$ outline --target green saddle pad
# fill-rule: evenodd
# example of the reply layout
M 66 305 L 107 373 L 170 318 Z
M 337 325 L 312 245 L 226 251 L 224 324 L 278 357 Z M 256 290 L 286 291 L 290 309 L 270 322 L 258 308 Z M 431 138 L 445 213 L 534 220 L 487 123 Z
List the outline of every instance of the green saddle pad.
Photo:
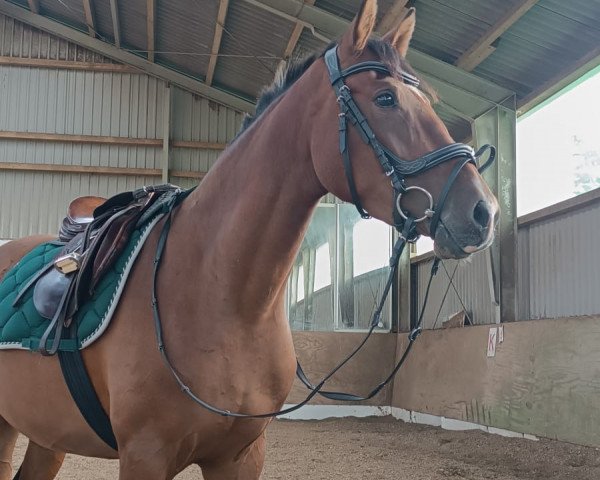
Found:
M 8 271 L 0 283 L 0 349 L 15 349 L 38 350 L 40 339 L 51 321 L 38 314 L 33 302 L 33 287 L 26 293 L 16 307 L 12 305 L 18 293 L 39 270 L 57 256 L 63 246 L 54 242 L 40 244 L 22 258 L 12 269 Z M 108 326 L 122 293 L 129 273 L 147 237 L 162 215 L 158 216 L 132 234 L 128 244 L 122 254 L 100 281 L 92 298 L 78 310 L 74 318 L 77 326 L 77 338 L 72 340 L 61 339 L 59 350 L 67 350 L 83 349 L 98 339 Z

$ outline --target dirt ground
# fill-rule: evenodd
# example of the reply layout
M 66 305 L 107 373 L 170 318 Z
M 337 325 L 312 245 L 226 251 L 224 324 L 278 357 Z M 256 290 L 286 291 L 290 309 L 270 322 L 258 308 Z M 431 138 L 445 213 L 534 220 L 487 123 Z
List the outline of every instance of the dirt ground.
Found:
M 544 439 L 537 441 L 504 438 L 479 431 L 455 432 L 433 427 L 409 424 L 386 417 L 366 419 L 336 419 L 320 421 L 275 421 L 268 431 L 268 448 L 263 480 L 337 479 L 352 480 L 372 479 L 377 480 L 457 480 L 461 479 L 478 480 L 486 479 L 505 480 L 524 479 L 547 480 L 600 480 L 600 449 L 590 448 Z M 62 479 L 101 480 L 118 479 L 117 461 L 90 459 L 70 455 L 66 460 L 57 478 Z M 202 479 L 200 469 L 191 466 L 178 476 L 178 480 Z M 25 439 L 20 439 L 14 460 L 16 465 L 22 458 L 26 444 Z

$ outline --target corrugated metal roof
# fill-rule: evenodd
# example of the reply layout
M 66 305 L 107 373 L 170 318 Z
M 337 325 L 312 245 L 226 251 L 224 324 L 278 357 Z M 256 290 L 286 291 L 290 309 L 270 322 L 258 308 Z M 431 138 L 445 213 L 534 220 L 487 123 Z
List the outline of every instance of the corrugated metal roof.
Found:
M 484 2 L 473 0 L 418 0 L 415 4 L 417 11 L 417 22 L 414 36 L 411 45 L 418 50 L 431 55 L 448 63 L 454 63 L 456 59 L 480 38 L 490 26 L 515 4 L 519 3 L 519 0 L 514 0 L 499 2 Z
M 129 0 L 118 2 L 120 18 L 121 35 L 122 47 L 145 51 L 147 50 L 146 19 L 146 0 Z
M 302 33 L 299 40 L 297 45 L 292 55 L 292 59 L 300 59 L 309 55 L 314 52 L 319 51 L 323 51 L 327 44 L 323 41 L 313 35 L 309 30 L 305 28 Z
M 317 0 L 314 5 L 328 12 L 350 21 L 353 19 L 361 4 L 361 0 Z M 380 0 L 378 3 L 378 21 L 383 17 L 395 0 Z
M 172 66 L 179 71 L 198 77 L 205 77 L 208 66 L 215 28 L 218 9 L 218 2 L 211 2 L 201 5 L 195 0 L 180 0 L 176 2 L 157 2 L 156 13 L 156 52 L 170 52 L 168 53 L 156 53 L 156 63 Z
M 40 13 L 44 15 L 80 29 L 86 29 L 85 17 L 82 0 L 39 0 Z
M 495 52 L 491 55 L 474 70 L 475 74 L 516 91 L 518 98 L 523 98 L 549 79 L 555 77 L 570 63 L 575 62 L 600 45 L 600 24 L 592 24 L 591 19 L 600 19 L 600 2 L 594 1 L 574 0 L 565 6 L 563 2 L 552 0 L 542 0 L 510 28 L 501 38 Z M 574 14 L 576 3 L 579 10 Z
M 95 29 L 100 36 L 110 43 L 115 43 L 113 26 L 111 13 L 110 2 L 106 1 L 102 1 L 100 2 L 92 2 L 91 4 L 95 21 Z
M 540 0 L 500 36 L 494 51 L 472 71 L 476 76 L 516 92 L 518 103 L 535 101 L 541 89 L 547 89 L 579 68 L 592 68 L 600 62 L 600 0 Z M 246 0 L 230 0 L 214 80 L 215 87 L 254 100 L 263 86 L 270 83 L 295 26 L 294 20 L 266 10 Z M 451 65 L 482 38 L 491 27 L 520 4 L 522 0 L 489 1 L 475 0 L 411 0 L 408 4 L 417 8 L 417 25 L 412 45 L 415 49 Z M 156 62 L 203 81 L 207 71 L 219 4 L 218 0 L 156 0 Z M 135 50 L 143 57 L 148 48 L 146 28 L 147 2 L 143 0 L 118 1 L 123 48 Z M 40 13 L 82 30 L 87 31 L 81 0 L 40 0 Z M 314 5 L 326 15 L 335 15 L 349 21 L 360 7 L 360 0 L 317 0 Z M 97 30 L 103 40 L 111 42 L 114 36 L 108 0 L 93 2 Z M 292 55 L 293 59 L 320 49 L 326 44 L 305 27 Z M 464 129 L 464 120 L 448 110 L 444 117 L 451 129 Z M 379 0 L 379 17 L 383 19 L 395 0 Z M 274 0 L 257 0 L 271 6 L 279 4 Z M 13 0 L 28 9 L 26 0 Z M 592 60 L 583 66 L 583 58 Z
M 230 2 L 225 25 L 226 30 L 223 35 L 220 52 L 222 56 L 218 59 L 215 75 L 215 82 L 226 88 L 250 98 L 256 97 L 259 91 L 273 80 L 274 74 L 281 59 L 290 36 L 294 27 L 293 23 L 274 14 L 251 5 L 241 0 Z

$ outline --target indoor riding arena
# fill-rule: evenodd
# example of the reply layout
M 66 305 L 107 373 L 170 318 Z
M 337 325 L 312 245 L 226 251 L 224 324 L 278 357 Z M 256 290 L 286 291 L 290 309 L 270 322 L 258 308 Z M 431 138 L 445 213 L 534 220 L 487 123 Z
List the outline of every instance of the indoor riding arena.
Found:
M 239 163 L 269 140 L 265 125 L 283 123 L 296 136 L 270 156 L 294 174 L 293 150 L 310 144 L 311 156 L 329 152 L 349 197 L 343 201 L 322 179 L 318 166 L 305 181 L 324 184 L 303 239 L 291 246 L 280 295 L 291 332 L 295 354 L 307 378 L 296 378 L 278 416 L 267 426 L 265 467 L 218 474 L 219 456 L 186 458 L 178 449 L 176 479 L 398 479 L 597 480 L 600 473 L 600 193 L 600 0 L 182 0 L 0 0 L 0 245 L 0 277 L 10 271 L 3 258 L 12 241 L 31 235 L 58 236 L 71 200 L 84 196 L 110 197 L 146 186 L 170 183 L 187 190 L 198 185 L 189 200 L 213 191 L 220 197 L 201 214 L 226 221 L 236 210 L 217 210 L 218 199 L 235 197 L 225 180 L 202 187 L 220 172 L 226 179 L 244 175 L 256 198 L 269 198 L 283 176 L 218 166 L 225 155 L 255 131 Z M 43 435 L 11 410 L 12 392 L 28 392 L 16 404 L 37 398 L 37 411 L 58 391 L 65 413 L 83 409 L 61 375 L 60 351 L 79 350 L 88 372 L 112 362 L 98 353 L 128 318 L 116 308 L 122 291 L 153 292 L 134 326 L 160 345 L 157 309 L 194 298 L 175 289 L 169 298 L 155 298 L 161 241 L 166 245 L 165 263 L 177 255 L 155 234 L 156 254 L 137 246 L 122 278 L 149 275 L 134 289 L 121 282 L 109 308 L 118 315 L 95 329 L 92 347 L 66 336 L 75 314 L 44 317 L 55 322 L 36 340 L 5 341 L 11 322 L 1 317 L 8 301 L 0 296 L 0 479 L 52 479 L 78 479 L 174 478 L 170 475 L 126 474 L 124 464 L 147 462 L 122 445 L 161 422 L 211 421 L 212 428 L 174 436 L 166 443 L 142 442 L 150 459 L 207 435 L 222 449 L 232 448 L 233 465 L 252 457 L 255 437 L 229 436 L 257 420 L 227 419 L 231 408 L 215 395 L 262 373 L 267 376 L 238 395 L 232 405 L 255 405 L 244 413 L 273 412 L 269 391 L 279 391 L 281 364 L 294 365 L 272 352 L 288 352 L 275 340 L 244 365 L 249 370 L 218 379 L 210 389 L 190 379 L 193 369 L 230 362 L 261 337 L 240 323 L 226 350 L 202 343 L 206 361 L 185 367 L 186 357 L 170 339 L 169 319 L 162 323 L 168 349 L 154 345 L 146 351 L 157 367 L 143 377 L 162 379 L 156 395 L 178 400 L 161 410 L 140 401 L 145 418 L 119 412 L 115 402 L 124 394 L 136 399 L 136 386 L 125 384 L 114 394 L 109 384 L 117 373 L 87 377 L 98 406 L 91 416 L 104 418 L 117 449 L 104 439 L 84 412 L 68 418 L 81 449 L 56 447 L 69 444 L 62 416 L 49 405 Z M 484 180 L 499 205 L 477 203 L 472 218 L 489 229 L 489 242 L 465 247 L 453 236 L 448 221 L 462 195 L 454 191 L 467 172 Z M 277 123 L 265 118 L 312 79 L 327 87 L 332 136 L 324 147 L 302 137 L 304 127 L 324 117 L 304 93 L 305 108 Z M 376 217 L 359 174 L 364 163 L 378 160 L 391 180 L 375 174 L 395 196 L 384 207 L 403 218 L 398 229 L 365 215 L 358 197 Z M 248 239 L 266 243 L 273 230 L 248 218 L 252 234 L 233 225 L 241 255 L 226 253 L 223 271 L 239 266 L 240 286 L 252 284 L 271 270 L 246 267 L 263 249 L 242 245 Z M 11 379 L 24 379 L 39 367 L 57 376 L 51 387 L 19 388 Z M 383 43 L 394 55 L 353 64 L 343 49 L 354 47 L 356 58 Z M 408 99 L 420 105 L 398 125 L 380 119 Z M 421 146 L 403 154 L 401 143 L 373 140 L 383 127 Z M 389 82 L 391 76 L 405 96 L 380 90 L 363 96 L 360 85 Z M 450 141 L 466 159 L 453 170 L 439 154 Z M 406 160 L 424 164 L 422 177 L 400 176 L 403 191 L 394 183 Z M 220 294 L 220 263 L 212 277 L 196 286 Z M 29 466 L 67 450 L 65 461 L 52 457 L 53 473 Z M 412 125 L 430 111 L 441 119 L 420 132 Z M 389 61 L 411 42 L 401 71 L 393 72 Z M 2 367 L 18 353 L 26 366 L 8 374 Z M 439 228 L 460 248 L 460 254 L 447 254 Z M 436 178 L 443 177 L 437 191 L 424 189 L 418 178 Z M 433 127 L 446 131 L 442 145 L 424 137 Z M 3 426 L 17 438 L 15 450 L 3 447 Z M 144 366 L 146 358 L 119 363 L 117 370 Z M 275 78 L 276 99 L 258 99 Z M 282 203 L 273 202 L 271 218 L 285 217 Z M 86 257 L 60 250 L 80 268 Z M 45 347 L 48 331 L 55 335 L 55 350 Z M 274 372 L 262 372 L 265 359 L 273 358 Z M 260 176 L 269 187 L 261 191 L 252 182 Z M 190 250 L 203 237 L 189 234 Z M 267 403 L 243 403 L 248 394 Z M 53 260 L 50 269 L 72 274 Z M 215 317 L 209 325 L 216 330 L 225 320 Z M 486 198 L 487 186 L 471 190 Z M 119 424 L 135 425 L 125 436 Z M 368 162 L 354 145 L 368 150 Z M 411 214 L 413 200 L 423 214 Z M 213 412 L 193 402 L 214 405 Z

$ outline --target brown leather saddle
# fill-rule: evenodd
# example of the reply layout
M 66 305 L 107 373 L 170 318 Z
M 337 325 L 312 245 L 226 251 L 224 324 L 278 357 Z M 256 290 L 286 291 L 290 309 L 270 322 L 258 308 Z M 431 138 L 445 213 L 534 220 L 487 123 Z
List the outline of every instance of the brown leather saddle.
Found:
M 117 259 L 127 245 L 133 231 L 156 213 L 166 197 L 175 195 L 181 191 L 178 187 L 167 184 L 119 194 L 107 200 L 101 197 L 81 197 L 72 201 L 67 211 L 67 215 L 60 226 L 59 239 L 66 244 L 57 257 L 36 274 L 20 292 L 12 305 L 17 305 L 25 292 L 32 288 L 35 308 L 42 317 L 51 320 L 39 343 L 39 350 L 44 355 L 53 355 L 58 349 L 63 329 L 70 326 L 73 317 L 83 303 L 91 298 L 99 281 Z
M 68 207 L 66 216 L 63 220 L 59 232 L 59 240 L 66 242 L 70 241 L 74 236 L 84 231 L 88 224 L 94 220 L 94 210 L 106 202 L 106 198 L 94 196 L 83 196 L 73 200 Z

